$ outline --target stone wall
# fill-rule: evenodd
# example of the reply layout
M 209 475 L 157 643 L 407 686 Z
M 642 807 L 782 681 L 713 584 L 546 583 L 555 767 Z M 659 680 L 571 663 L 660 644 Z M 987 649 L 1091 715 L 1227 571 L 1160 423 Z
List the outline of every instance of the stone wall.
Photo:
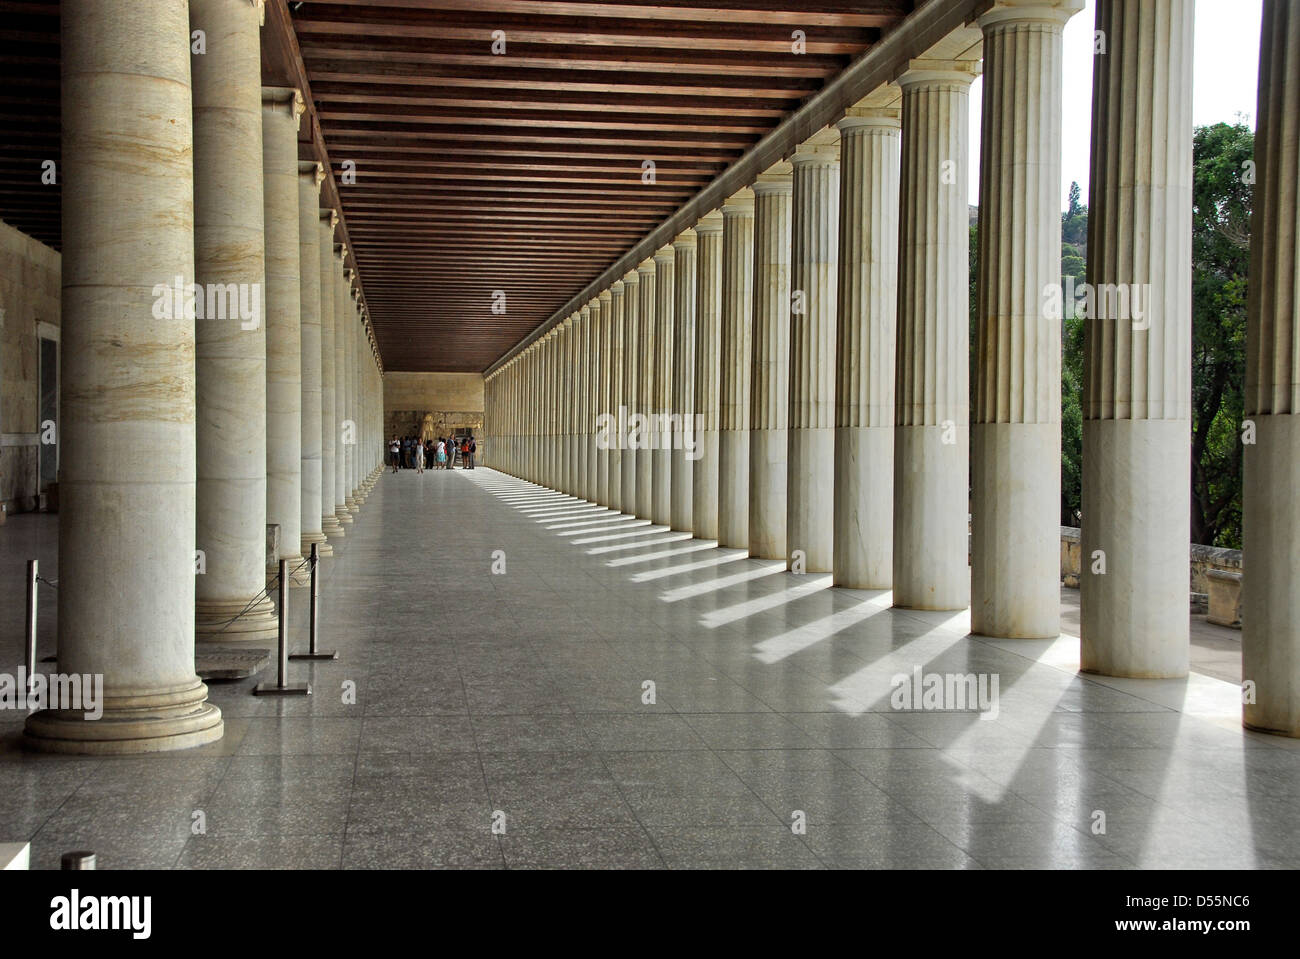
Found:
M 56 338 L 60 322 L 61 256 L 54 250 L 0 221 L 0 501 L 7 513 L 38 508 L 40 484 L 38 463 L 40 450 L 39 383 L 39 331 L 44 330 L 47 337 Z
M 483 378 L 480 374 L 448 373 L 386 372 L 384 376 L 384 434 L 386 438 L 396 435 L 419 434 L 425 414 L 433 414 L 435 434 L 442 436 L 470 430 L 481 437 L 484 423 L 484 399 Z

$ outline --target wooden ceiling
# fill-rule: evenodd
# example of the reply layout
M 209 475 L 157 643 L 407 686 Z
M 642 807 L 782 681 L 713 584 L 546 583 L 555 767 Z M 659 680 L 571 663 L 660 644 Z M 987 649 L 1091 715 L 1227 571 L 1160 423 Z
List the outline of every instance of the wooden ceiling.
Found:
M 386 370 L 482 371 L 549 317 L 912 11 L 915 0 L 290 0 L 287 6 Z M 0 127 L 0 218 L 58 249 L 58 187 L 40 183 L 40 161 L 58 158 L 58 2 L 0 2 Z M 494 291 L 505 293 L 505 313 L 494 312 Z M 805 35 L 803 53 L 793 52 L 795 30 Z M 645 161 L 654 163 L 654 183 L 646 182 Z M 504 33 L 505 53 L 492 52 Z

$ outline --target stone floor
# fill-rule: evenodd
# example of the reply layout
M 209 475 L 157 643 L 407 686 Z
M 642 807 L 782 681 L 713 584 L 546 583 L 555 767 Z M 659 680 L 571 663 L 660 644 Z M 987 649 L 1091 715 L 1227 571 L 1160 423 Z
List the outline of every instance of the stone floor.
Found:
M 102 760 L 26 754 L 19 745 L 22 716 L 0 713 L 0 841 L 31 839 L 34 868 L 53 867 L 64 850 L 92 848 L 104 867 L 733 867 L 966 868 L 1299 867 L 1300 742 L 1242 731 L 1235 685 L 1197 672 L 1185 681 L 1130 681 L 1078 676 L 1078 640 L 999 641 L 967 637 L 969 616 L 892 610 L 887 594 L 830 589 L 827 576 L 786 574 L 781 567 L 569 499 L 484 468 L 472 471 L 385 474 L 325 572 L 321 607 L 324 642 L 341 653 L 337 663 L 292 666 L 294 678 L 310 677 L 316 693 L 306 701 L 253 698 L 253 680 L 211 686 L 227 722 L 224 741 L 184 753 Z M 22 559 L 37 554 L 54 568 L 54 517 L 18 517 L 0 530 L 0 573 L 13 601 L 0 610 L 0 667 L 12 672 L 21 656 Z M 999 679 L 998 716 L 891 708 L 891 677 L 924 672 L 989 674 Z M 53 604 L 43 605 L 42 653 L 53 651 Z M 299 646 L 306 596 L 295 589 L 290 614 Z M 356 684 L 356 705 L 343 702 L 346 683 Z

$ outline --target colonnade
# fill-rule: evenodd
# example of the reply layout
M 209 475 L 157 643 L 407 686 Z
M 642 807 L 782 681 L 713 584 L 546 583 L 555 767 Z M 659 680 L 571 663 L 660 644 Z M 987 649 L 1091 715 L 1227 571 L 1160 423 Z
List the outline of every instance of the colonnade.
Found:
M 830 573 L 838 586 L 892 591 L 895 606 L 970 612 L 973 633 L 1002 638 L 1050 638 L 1059 635 L 1060 348 L 1060 230 L 1062 31 L 1080 0 L 1007 1 L 938 45 L 739 191 L 492 370 L 486 384 L 486 428 L 494 466 L 513 475 L 810 573 Z M 1194 0 L 1098 1 L 1097 28 L 1106 48 L 1095 57 L 1088 283 L 1091 290 L 1142 289 L 1144 315 L 1125 314 L 1121 298 L 1096 295 L 1085 328 L 1082 669 L 1099 674 L 1145 678 L 1178 677 L 1188 673 L 1188 579 L 1191 363 L 1191 77 Z M 1247 725 L 1300 736 L 1300 605 L 1293 579 L 1300 562 L 1300 375 L 1300 232 L 1300 15 L 1285 0 L 1266 0 L 1255 162 L 1258 178 L 1249 309 L 1247 410 L 1258 439 L 1246 448 L 1244 652 Z M 982 64 L 984 78 L 979 152 L 980 222 L 975 343 L 968 327 L 968 97 Z M 585 472 L 593 455 L 607 474 Z
M 298 567 L 294 585 L 307 582 L 302 560 L 314 544 L 329 557 L 382 468 L 382 373 L 370 324 L 335 232 L 339 213 L 320 207 L 321 167 L 299 161 L 299 124 L 305 104 L 298 89 L 263 87 L 260 56 L 261 2 L 210 0 L 160 4 L 150 0 L 66 0 L 62 5 L 62 440 L 58 640 L 60 671 L 104 676 L 104 717 L 87 723 L 78 712 L 37 711 L 27 719 L 27 739 L 40 750 L 85 753 L 127 753 L 183 748 L 220 738 L 224 724 L 195 671 L 195 641 L 275 641 L 275 604 L 263 593 L 281 558 Z M 205 31 L 206 53 L 191 55 L 191 30 Z M 268 526 L 279 528 L 279 554 L 268 555 Z

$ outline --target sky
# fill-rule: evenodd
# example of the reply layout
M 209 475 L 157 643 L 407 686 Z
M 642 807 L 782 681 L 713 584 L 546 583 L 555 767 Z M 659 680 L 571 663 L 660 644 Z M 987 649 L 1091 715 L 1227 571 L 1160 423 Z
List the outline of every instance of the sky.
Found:
M 1242 120 L 1253 128 L 1255 122 L 1261 0 L 1196 0 L 1193 94 L 1193 125 Z M 1067 23 L 1064 34 L 1062 210 L 1066 208 L 1070 182 L 1079 181 L 1085 205 L 1088 201 L 1089 158 L 1095 2 L 1088 0 L 1086 8 Z M 971 126 L 970 203 L 978 204 L 978 148 L 981 112 L 982 80 L 977 80 L 971 90 Z

